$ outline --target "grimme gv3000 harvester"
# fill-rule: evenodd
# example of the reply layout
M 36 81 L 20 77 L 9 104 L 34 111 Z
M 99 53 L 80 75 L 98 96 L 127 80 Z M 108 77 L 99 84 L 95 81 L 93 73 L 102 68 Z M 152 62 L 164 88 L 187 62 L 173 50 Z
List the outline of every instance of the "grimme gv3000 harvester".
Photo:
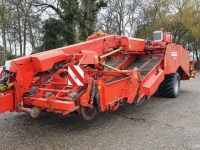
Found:
M 161 31 L 154 31 L 154 41 L 149 41 L 142 39 L 125 37 L 125 36 L 110 35 L 103 33 L 97 33 L 87 38 L 87 41 L 80 43 L 40 53 L 12 60 L 6 62 L 4 67 L 1 67 L 0 83 L 0 114 L 7 111 L 16 112 L 27 112 L 33 117 L 37 117 L 41 111 L 51 112 L 66 115 L 70 113 L 75 112 L 83 116 L 83 119 L 90 120 L 94 117 L 96 113 L 111 110 L 116 110 L 120 104 L 128 103 L 131 104 L 140 104 L 145 98 L 149 99 L 155 92 L 158 89 L 161 96 L 173 98 L 178 97 L 180 85 L 180 80 L 187 80 L 194 77 L 194 62 L 189 60 L 189 52 L 181 46 L 172 43 L 172 35 Z

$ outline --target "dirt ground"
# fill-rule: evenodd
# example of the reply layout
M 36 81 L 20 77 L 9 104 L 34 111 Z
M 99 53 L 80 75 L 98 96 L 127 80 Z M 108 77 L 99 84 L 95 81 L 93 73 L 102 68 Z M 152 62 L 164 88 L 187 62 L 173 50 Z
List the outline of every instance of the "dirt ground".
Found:
M 175 99 L 162 98 L 157 95 L 153 96 L 150 100 L 147 100 L 142 104 L 138 106 L 132 105 L 126 105 L 122 106 L 116 111 L 97 114 L 94 120 L 89 122 L 84 120 L 81 116 L 73 115 L 69 116 L 65 116 L 54 114 L 41 113 L 39 117 L 35 119 L 24 113 L 5 113 L 0 115 L 0 150 L 58 150 L 62 149 L 71 150 L 113 150 L 111 149 L 120 150 L 196 150 L 200 150 L 200 72 L 198 72 L 195 80 L 187 81 L 181 81 L 181 88 L 179 97 Z

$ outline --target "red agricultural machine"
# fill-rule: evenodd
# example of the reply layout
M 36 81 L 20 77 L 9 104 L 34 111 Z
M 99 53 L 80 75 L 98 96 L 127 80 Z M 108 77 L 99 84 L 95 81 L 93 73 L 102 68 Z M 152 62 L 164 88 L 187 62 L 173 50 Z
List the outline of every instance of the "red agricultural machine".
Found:
M 60 48 L 28 56 L 8 61 L 3 68 L 3 73 L 0 82 L 0 114 L 6 111 L 17 112 L 27 112 L 33 117 L 37 117 L 41 111 L 51 112 L 66 115 L 70 113 L 75 112 L 83 116 L 83 119 L 90 120 L 94 117 L 96 113 L 111 110 L 116 110 L 120 104 L 128 103 L 131 104 L 140 104 L 145 98 L 149 99 L 155 92 L 158 89 L 161 96 L 173 98 L 178 97 L 180 85 L 180 80 L 187 80 L 194 77 L 194 62 L 189 60 L 189 52 L 181 46 L 172 43 L 172 35 L 161 30 L 154 32 L 154 39 L 152 42 L 147 40 L 114 35 L 110 35 L 103 33 L 98 33 L 88 37 L 87 41 L 81 43 Z

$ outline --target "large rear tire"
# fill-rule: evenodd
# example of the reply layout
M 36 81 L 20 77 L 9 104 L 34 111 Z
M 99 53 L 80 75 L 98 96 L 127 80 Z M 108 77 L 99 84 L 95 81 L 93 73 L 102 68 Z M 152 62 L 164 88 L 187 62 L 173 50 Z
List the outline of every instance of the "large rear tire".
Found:
M 159 87 L 159 94 L 164 97 L 171 98 L 176 98 L 178 96 L 180 87 L 180 77 L 178 73 L 174 73 L 174 74 L 165 75 L 165 79 L 161 83 Z

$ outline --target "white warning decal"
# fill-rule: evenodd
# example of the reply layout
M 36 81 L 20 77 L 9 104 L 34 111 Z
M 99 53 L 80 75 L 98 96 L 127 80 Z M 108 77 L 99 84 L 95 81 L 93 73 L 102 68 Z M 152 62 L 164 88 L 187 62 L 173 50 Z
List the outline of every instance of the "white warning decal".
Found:
M 176 52 L 171 52 L 171 56 L 176 57 L 177 57 L 178 53 Z

